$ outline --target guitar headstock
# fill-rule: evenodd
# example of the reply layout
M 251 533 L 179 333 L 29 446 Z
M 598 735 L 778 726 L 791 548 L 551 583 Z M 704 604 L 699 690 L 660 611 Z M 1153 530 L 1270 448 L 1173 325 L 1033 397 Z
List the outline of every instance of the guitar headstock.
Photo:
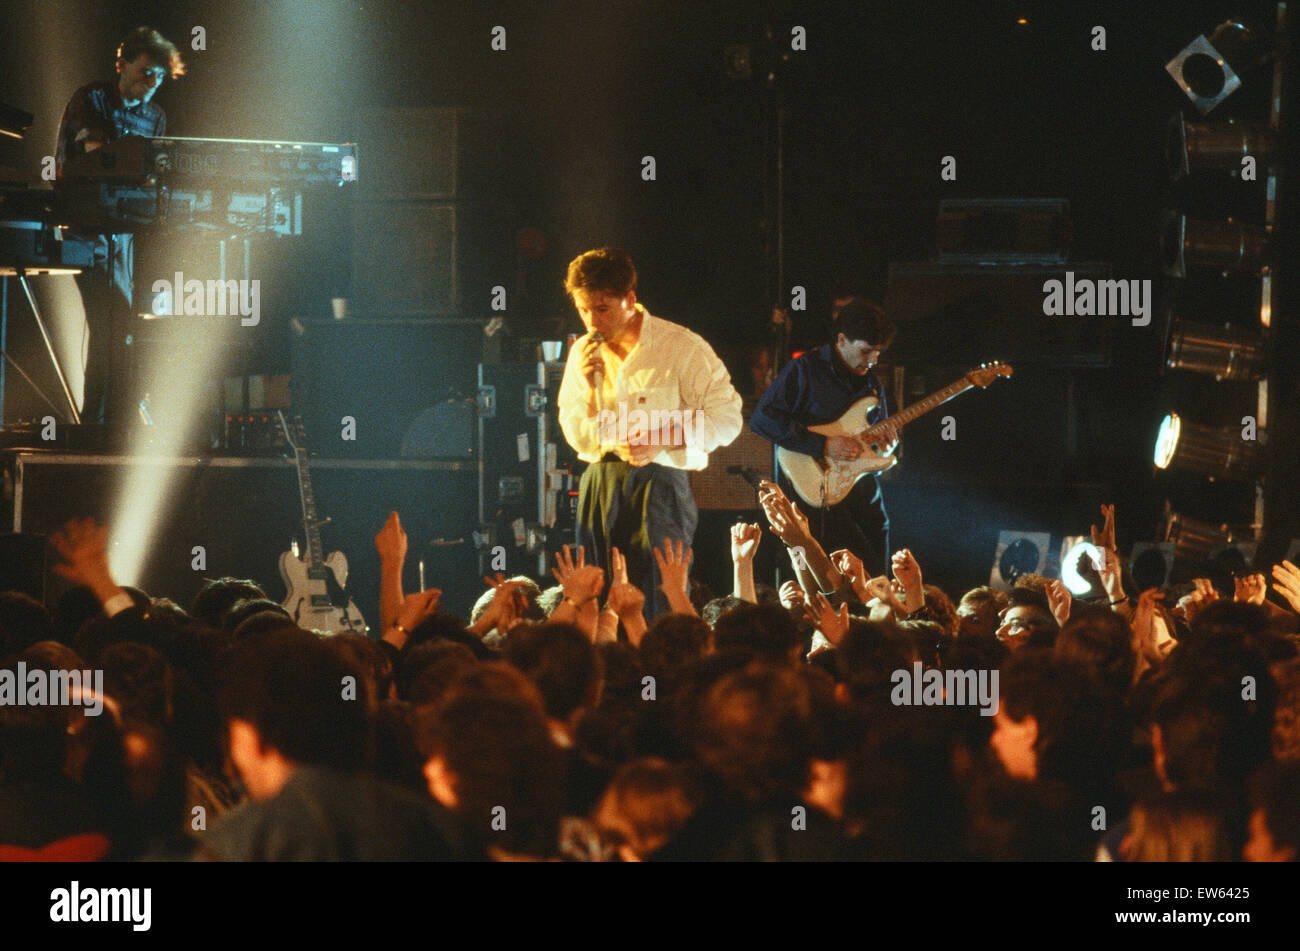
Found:
M 286 416 L 283 410 L 277 410 L 278 419 L 286 440 L 295 453 L 306 451 L 306 436 L 304 423 L 299 415 Z
M 994 361 L 989 363 L 981 364 L 980 368 L 970 371 L 965 378 L 973 385 L 982 388 L 986 387 L 996 379 L 1000 377 L 1010 377 L 1013 373 L 1013 366 L 999 361 Z

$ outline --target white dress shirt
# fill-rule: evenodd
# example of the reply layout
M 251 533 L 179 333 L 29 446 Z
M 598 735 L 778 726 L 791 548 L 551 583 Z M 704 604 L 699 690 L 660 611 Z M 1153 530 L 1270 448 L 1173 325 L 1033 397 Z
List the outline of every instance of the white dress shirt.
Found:
M 728 371 L 704 339 L 686 328 L 651 315 L 638 303 L 642 318 L 639 338 L 626 359 L 620 362 L 607 345 L 600 349 L 605 365 L 597 416 L 589 415 L 588 408 L 591 387 L 580 371 L 582 350 L 589 334 L 572 344 L 558 398 L 558 417 L 566 438 L 582 460 L 596 463 L 604 453 L 614 451 L 627 460 L 627 452 L 620 449 L 638 429 L 648 432 L 650 442 L 671 443 L 670 432 L 685 433 L 685 447 L 660 451 L 649 461 L 668 467 L 689 470 L 705 469 L 710 451 L 733 442 L 743 426 L 741 397 L 732 385 Z

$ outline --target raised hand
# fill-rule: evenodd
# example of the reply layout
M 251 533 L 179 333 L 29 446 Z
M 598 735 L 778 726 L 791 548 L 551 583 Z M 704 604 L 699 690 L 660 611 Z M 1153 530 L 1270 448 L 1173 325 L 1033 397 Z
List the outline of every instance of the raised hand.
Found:
M 891 567 L 894 577 L 905 593 L 906 607 L 908 612 L 918 611 L 924 604 L 924 588 L 919 564 L 909 549 L 902 549 L 891 557 Z
M 69 520 L 49 541 L 64 561 L 54 566 L 54 571 L 75 584 L 83 585 L 91 590 L 103 606 L 119 595 L 125 594 L 112 578 L 107 555 L 108 528 L 97 524 L 93 518 Z
M 752 561 L 756 554 L 762 535 L 762 530 L 757 523 L 742 523 L 733 524 L 730 531 L 731 541 L 731 555 L 733 562 L 744 561 Z
M 1053 580 L 1047 584 L 1046 592 L 1049 608 L 1058 625 L 1064 627 L 1070 615 L 1072 603 L 1072 595 L 1068 587 L 1061 580 Z
M 773 530 L 786 546 L 795 546 L 805 543 L 811 536 L 807 519 L 774 483 L 765 480 L 760 483 L 760 504 Z
M 1140 594 L 1132 619 L 1132 627 L 1134 638 L 1141 653 L 1150 660 L 1159 662 L 1160 656 L 1156 641 L 1155 619 L 1156 615 L 1156 602 L 1165 598 L 1158 588 L 1150 588 Z
M 891 557 L 891 566 L 894 577 L 907 591 L 922 587 L 921 571 L 918 563 L 909 549 L 901 549 Z
M 693 551 L 680 540 L 675 544 L 665 537 L 662 551 L 656 548 L 652 550 L 661 578 L 660 588 L 664 593 L 673 612 L 693 615 L 697 614 L 689 598 L 689 568 Z
M 577 548 L 577 558 L 576 562 L 572 559 L 570 546 L 566 544 L 561 550 L 555 553 L 556 568 L 552 569 L 551 573 L 555 579 L 562 587 L 565 583 L 565 579 L 577 569 L 585 566 L 585 556 L 584 547 L 580 545 Z
M 615 585 L 627 583 L 629 579 L 627 570 L 626 559 L 618 547 L 615 546 L 611 548 L 611 585 Z M 581 547 L 579 551 L 581 557 Z
M 1218 600 L 1218 595 L 1209 579 L 1197 578 L 1193 579 L 1194 591 L 1183 596 L 1176 605 L 1175 612 L 1181 612 L 1185 621 L 1190 623 L 1196 615 L 1208 605 Z
M 1234 601 L 1259 605 L 1264 603 L 1267 593 L 1267 585 L 1265 577 L 1262 572 L 1255 572 L 1247 575 L 1234 577 Z
M 847 549 L 840 549 L 830 554 L 831 562 L 850 583 L 855 596 L 864 603 L 870 600 L 872 596 L 868 591 L 867 584 L 868 580 L 863 561 Z
M 389 516 L 383 527 L 375 537 L 375 546 L 382 562 L 395 564 L 399 566 L 403 564 L 408 550 L 408 542 L 407 535 L 401 525 L 398 513 L 394 510 Z
M 594 565 L 582 565 L 569 573 L 562 582 L 566 599 L 579 606 L 598 597 L 603 589 L 605 580 L 604 570 Z
M 796 580 L 790 580 L 783 583 L 778 591 L 781 604 L 788 610 L 802 610 L 807 600 L 801 587 Z
M 832 608 L 828 600 L 820 592 L 814 592 L 804 606 L 805 615 L 830 643 L 837 646 L 841 643 L 849 627 L 848 604 L 841 604 L 838 611 Z
M 1289 561 L 1283 560 L 1281 564 L 1273 566 L 1272 575 L 1275 581 L 1271 587 L 1284 597 L 1294 610 L 1300 613 L 1300 568 Z
M 694 549 L 685 547 L 684 541 L 678 540 L 675 544 L 666 537 L 663 542 L 663 550 L 653 549 L 653 553 L 659 568 L 661 577 L 661 587 L 666 593 L 670 590 L 679 591 L 685 594 L 689 594 L 689 568 Z
M 876 601 L 900 617 L 910 613 L 909 609 L 898 597 L 894 587 L 887 576 L 882 575 L 868 580 L 866 584 L 867 592 L 869 596 L 868 601 Z M 924 603 L 923 592 L 920 603 Z
M 1095 524 L 1090 526 L 1091 541 L 1094 545 L 1113 552 L 1116 548 L 1114 516 L 1114 505 L 1101 504 L 1100 509 L 1103 519 L 1103 525 L 1100 531 Z

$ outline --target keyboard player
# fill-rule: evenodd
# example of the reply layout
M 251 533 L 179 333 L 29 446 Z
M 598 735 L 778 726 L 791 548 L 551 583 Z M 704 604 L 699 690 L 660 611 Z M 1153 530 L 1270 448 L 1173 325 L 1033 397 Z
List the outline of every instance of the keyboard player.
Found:
M 69 157 L 87 153 L 127 135 L 157 137 L 165 135 L 166 119 L 164 111 L 151 100 L 165 79 L 181 77 L 186 69 L 177 47 L 155 30 L 142 26 L 129 33 L 116 48 L 116 80 L 93 82 L 78 89 L 69 100 L 60 123 L 56 152 L 57 174 L 61 180 Z M 120 365 L 124 338 L 132 308 L 133 244 L 130 234 L 100 235 L 96 250 L 96 267 L 78 277 L 90 328 L 88 357 L 85 361 L 84 421 L 108 421 L 122 410 L 110 398 L 110 382 L 118 380 L 126 368 Z M 70 355 L 78 368 L 83 364 L 81 353 Z

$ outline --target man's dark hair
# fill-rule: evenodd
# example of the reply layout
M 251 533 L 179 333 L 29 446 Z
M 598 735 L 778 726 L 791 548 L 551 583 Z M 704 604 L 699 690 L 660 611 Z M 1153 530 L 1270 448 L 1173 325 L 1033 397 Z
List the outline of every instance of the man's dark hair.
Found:
M 225 632 L 234 632 L 246 620 L 259 614 L 268 613 L 278 614 L 292 625 L 292 618 L 288 611 L 280 604 L 267 598 L 250 598 L 237 601 L 227 609 L 223 617 L 221 627 Z
M 635 289 L 637 284 L 637 272 L 631 260 L 623 249 L 607 247 L 584 252 L 569 263 L 564 285 L 566 293 L 571 297 L 577 290 L 605 293 L 620 298 Z
M 841 680 L 848 685 L 852 697 L 856 700 L 871 700 L 888 702 L 893 672 L 902 669 L 910 670 L 912 663 L 918 659 L 914 640 L 891 622 L 871 622 L 853 619 L 835 654 Z
M 708 651 L 713 634 L 708 624 L 701 619 L 690 615 L 666 614 L 657 618 L 644 635 L 639 648 L 643 671 L 658 678 L 670 677 L 691 662 L 704 656 Z
M 218 629 L 222 628 L 225 614 L 239 601 L 253 599 L 264 599 L 268 596 L 255 581 L 226 576 L 206 582 L 195 596 L 189 613 L 191 617 Z
M 59 781 L 62 774 L 68 743 L 68 709 L 54 704 L 28 704 L 0 703 L 0 781 L 7 785 L 24 782 L 51 783 Z M 27 662 L 25 655 L 18 655 L 3 664 L 0 669 L 17 680 L 19 659 Z
M 858 297 L 846 304 L 841 310 L 838 319 L 834 325 L 834 331 L 837 335 L 842 333 L 848 341 L 863 341 L 880 350 L 888 349 L 894 338 L 897 329 L 879 305 L 865 298 Z
M 1263 766 L 1252 777 L 1250 787 L 1250 804 L 1252 809 L 1263 810 L 1265 822 L 1276 849 L 1291 848 L 1294 852 L 1293 861 L 1300 860 L 1300 761 L 1271 761 Z
M 254 725 L 264 742 L 291 761 L 353 771 L 364 765 L 368 724 L 365 704 L 358 699 L 346 699 L 345 678 L 354 678 L 360 692 L 361 672 L 314 634 L 297 628 L 270 632 L 261 639 L 234 648 L 219 691 L 222 714 L 228 720 L 238 718 Z
M 702 765 L 732 794 L 752 803 L 782 798 L 797 802 L 808 780 L 813 749 L 812 710 L 808 685 L 794 668 L 756 662 L 717 681 L 704 698 L 695 735 L 695 750 Z
M 1013 653 L 1001 669 L 999 689 L 1002 708 L 1012 720 L 1021 721 L 1032 715 L 1037 723 L 1037 738 L 1034 745 L 1038 778 L 1065 781 L 1078 790 L 1108 791 L 1113 767 L 1113 748 L 1114 718 L 1117 714 L 1091 673 L 1082 665 L 1057 657 L 1049 650 L 1027 646 Z
M 749 603 L 734 595 L 730 594 L 714 598 L 705 603 L 699 613 L 701 618 L 711 627 L 715 627 L 722 617 L 744 606 Z
M 147 54 L 150 60 L 156 65 L 167 69 L 170 78 L 175 79 L 185 74 L 186 68 L 177 47 L 155 30 L 144 25 L 131 31 L 119 44 L 116 51 L 116 57 L 129 63 L 142 54 Z
M 1270 757 L 1272 729 L 1277 690 L 1266 659 L 1244 639 L 1221 635 L 1193 645 L 1176 647 L 1152 681 L 1151 721 L 1160 726 L 1166 775 L 1170 783 L 1179 788 L 1229 786 L 1241 791 L 1251 773 Z M 1255 693 L 1252 699 L 1243 699 L 1243 686 L 1247 677 L 1253 681 Z
M 532 700 L 482 684 L 476 687 L 465 683 L 451 692 L 445 703 L 423 710 L 417 720 L 418 745 L 426 757 L 440 757 L 453 776 L 458 804 L 455 810 L 475 841 L 513 853 L 546 858 L 555 852 L 563 800 L 563 763 L 561 751 L 553 744 L 543 710 Z M 502 808 L 505 812 L 506 824 L 494 824 Z
M 0 658 L 19 652 L 40 641 L 55 639 L 54 625 L 47 611 L 41 603 L 25 593 L 17 591 L 2 591 L 0 595 Z
M 1123 693 L 1127 692 L 1134 676 L 1136 660 L 1131 643 L 1132 634 L 1128 624 L 1118 615 L 1107 607 L 1096 605 L 1081 605 L 1076 602 L 1069 619 L 1058 635 L 1053 648 L 1058 656 L 1081 662 L 1092 670 L 1110 687 Z
M 104 692 L 119 702 L 124 721 L 147 724 L 162 729 L 166 728 L 171 717 L 172 705 L 173 675 L 169 664 L 159 652 L 145 645 L 131 642 L 121 642 L 109 646 L 100 654 L 99 663 L 104 671 Z
M 393 679 L 393 663 L 385 645 L 358 632 L 338 633 L 325 640 L 326 645 L 340 654 L 347 663 L 362 672 L 369 708 L 373 710 L 378 704 L 388 698 Z M 362 698 L 359 691 L 358 699 Z
M 400 661 L 396 679 L 399 697 L 417 706 L 437 702 L 462 675 L 477 665 L 479 661 L 466 645 L 448 641 L 431 640 L 405 651 Z
M 544 699 L 547 715 L 565 721 L 580 707 L 594 707 L 598 699 L 602 675 L 598 653 L 594 646 L 575 625 L 552 622 L 541 625 L 519 624 L 512 630 L 506 644 L 505 659 L 522 672 L 538 687 Z
M 721 616 L 714 626 L 714 637 L 718 651 L 733 648 L 748 650 L 766 659 L 779 663 L 788 659 L 792 650 L 802 645 L 803 639 L 798 627 L 789 611 L 779 605 L 756 605 L 746 604 Z

